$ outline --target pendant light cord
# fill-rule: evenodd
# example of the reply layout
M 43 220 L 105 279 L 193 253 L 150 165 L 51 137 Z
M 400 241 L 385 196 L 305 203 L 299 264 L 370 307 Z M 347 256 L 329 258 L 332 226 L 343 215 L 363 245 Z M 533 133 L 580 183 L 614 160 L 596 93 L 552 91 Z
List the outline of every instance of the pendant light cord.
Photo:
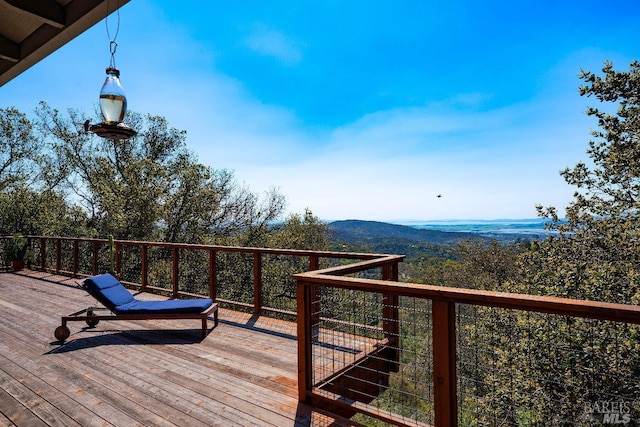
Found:
M 107 0 L 107 11 L 105 19 L 105 23 L 107 35 L 109 39 L 110 45 L 110 52 L 111 56 L 110 63 L 110 68 L 116 68 L 115 59 L 115 55 L 117 48 L 117 44 L 116 39 L 118 35 L 120 27 L 120 21 L 119 0 L 117 0 L 116 6 L 117 20 L 116 30 L 113 38 L 111 38 L 109 26 L 108 22 L 109 12 L 109 8 L 110 0 Z

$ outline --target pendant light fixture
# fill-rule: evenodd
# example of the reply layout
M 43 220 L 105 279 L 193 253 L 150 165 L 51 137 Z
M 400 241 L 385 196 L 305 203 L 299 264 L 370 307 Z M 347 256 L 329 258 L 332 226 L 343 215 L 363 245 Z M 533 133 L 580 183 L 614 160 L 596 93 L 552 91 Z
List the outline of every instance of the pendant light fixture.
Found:
M 122 123 L 126 114 L 127 104 L 126 94 L 120 82 L 120 72 L 116 67 L 115 60 L 115 56 L 117 45 L 116 39 L 118 34 L 120 22 L 119 7 L 117 7 L 117 18 L 118 20 L 116 32 L 112 40 L 110 36 L 108 23 L 109 5 L 107 1 L 107 16 L 105 20 L 107 30 L 107 34 L 110 39 L 110 50 L 111 58 L 109 67 L 106 68 L 106 78 L 100 92 L 99 101 L 101 111 L 103 118 L 103 122 L 90 126 L 89 130 L 99 136 L 104 138 L 113 139 L 126 139 L 134 136 L 138 133 L 128 126 Z

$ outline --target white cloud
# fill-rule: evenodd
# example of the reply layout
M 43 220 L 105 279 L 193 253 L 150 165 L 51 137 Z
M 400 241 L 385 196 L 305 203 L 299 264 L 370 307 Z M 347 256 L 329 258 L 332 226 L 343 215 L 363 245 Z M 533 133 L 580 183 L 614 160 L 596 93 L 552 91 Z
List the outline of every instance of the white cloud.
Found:
M 172 27 L 167 26 L 166 40 L 157 40 L 163 55 L 152 49 L 135 51 L 123 49 L 119 57 L 131 110 L 165 116 L 173 127 L 188 130 L 188 146 L 198 153 L 202 162 L 213 167 L 234 169 L 237 178 L 259 193 L 275 185 L 287 197 L 290 211 L 301 213 L 307 206 L 322 219 L 356 218 L 377 220 L 527 217 L 535 216 L 534 203 L 564 207 L 572 192 L 557 173 L 584 157 L 589 126 L 576 102 L 577 92 L 571 87 L 572 98 L 564 92 L 554 95 L 549 88 L 536 99 L 499 109 L 481 110 L 490 94 L 453 94 L 452 98 L 417 108 L 397 108 L 371 113 L 337 128 L 318 131 L 308 128 L 293 111 L 283 107 L 263 103 L 246 90 L 241 82 L 215 70 L 213 55 L 180 54 L 181 47 L 197 45 L 187 34 L 169 32 Z M 87 99 L 89 107 L 96 103 L 107 55 L 83 55 L 82 69 L 62 84 L 43 84 L 29 97 L 34 107 L 39 96 L 76 106 Z M 255 25 L 245 44 L 257 53 L 274 58 L 286 65 L 295 65 L 302 60 L 302 45 L 281 33 L 262 25 Z M 3 97 L 22 101 L 31 86 L 18 79 L 3 89 Z M 83 52 L 105 37 L 101 26 L 75 42 L 75 52 Z M 70 62 L 76 53 L 60 51 L 24 77 L 48 73 L 42 65 L 55 64 L 52 60 Z
M 268 27 L 263 24 L 255 24 L 251 32 L 245 39 L 245 44 L 252 50 L 262 55 L 272 57 L 276 59 L 283 64 L 289 66 L 296 65 L 302 58 L 302 47 L 295 40 L 276 30 Z
M 238 163 L 236 171 L 254 190 L 263 191 L 274 184 L 288 197 L 291 212 L 302 212 L 307 206 L 323 219 L 341 219 L 350 218 L 388 220 L 474 218 L 486 219 L 535 217 L 535 204 L 554 205 L 562 211 L 574 190 L 559 177 L 559 171 L 581 159 L 586 143 L 584 137 L 587 133 L 581 111 L 575 111 L 573 115 L 554 115 L 552 110 L 562 111 L 562 106 L 554 105 L 555 99 L 540 98 L 529 104 L 516 105 L 499 110 L 468 113 L 449 111 L 437 114 L 430 109 L 400 109 L 372 114 L 336 130 L 324 138 L 304 134 L 302 130 L 293 130 L 306 144 L 315 143 L 317 147 L 308 151 L 300 150 L 300 146 L 281 153 L 288 160 L 275 166 L 267 162 Z M 289 139 L 292 148 L 300 141 L 293 137 Z M 256 145 L 264 137 L 254 134 Z M 545 113 L 536 117 L 536 111 Z

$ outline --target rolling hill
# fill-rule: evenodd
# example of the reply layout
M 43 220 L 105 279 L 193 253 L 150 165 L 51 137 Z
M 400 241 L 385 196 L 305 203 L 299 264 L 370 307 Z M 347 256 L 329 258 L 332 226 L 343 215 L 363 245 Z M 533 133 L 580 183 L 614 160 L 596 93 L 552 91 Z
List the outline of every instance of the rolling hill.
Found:
M 475 233 L 457 232 L 417 229 L 413 227 L 374 221 L 352 220 L 342 220 L 329 223 L 329 228 L 332 234 L 332 240 L 344 242 L 352 244 L 366 244 L 379 243 L 386 239 L 397 239 L 419 243 L 426 243 L 444 245 L 453 245 L 465 240 L 487 240 L 488 238 L 479 235 Z

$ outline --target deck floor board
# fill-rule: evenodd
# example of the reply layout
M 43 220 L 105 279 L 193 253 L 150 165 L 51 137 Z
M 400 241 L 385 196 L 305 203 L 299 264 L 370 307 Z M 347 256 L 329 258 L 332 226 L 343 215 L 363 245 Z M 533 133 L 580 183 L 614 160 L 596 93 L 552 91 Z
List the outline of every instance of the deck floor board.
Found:
M 63 346 L 55 340 L 52 333 L 60 323 L 60 316 L 98 304 L 71 279 L 49 274 L 26 271 L 20 274 L 0 273 L 0 426 L 188 426 L 355 426 L 355 423 L 317 411 L 297 401 L 297 348 L 295 323 L 220 309 L 220 324 L 201 340 L 199 322 L 194 320 L 163 320 L 103 322 L 93 329 L 80 322 L 70 322 L 71 335 Z

